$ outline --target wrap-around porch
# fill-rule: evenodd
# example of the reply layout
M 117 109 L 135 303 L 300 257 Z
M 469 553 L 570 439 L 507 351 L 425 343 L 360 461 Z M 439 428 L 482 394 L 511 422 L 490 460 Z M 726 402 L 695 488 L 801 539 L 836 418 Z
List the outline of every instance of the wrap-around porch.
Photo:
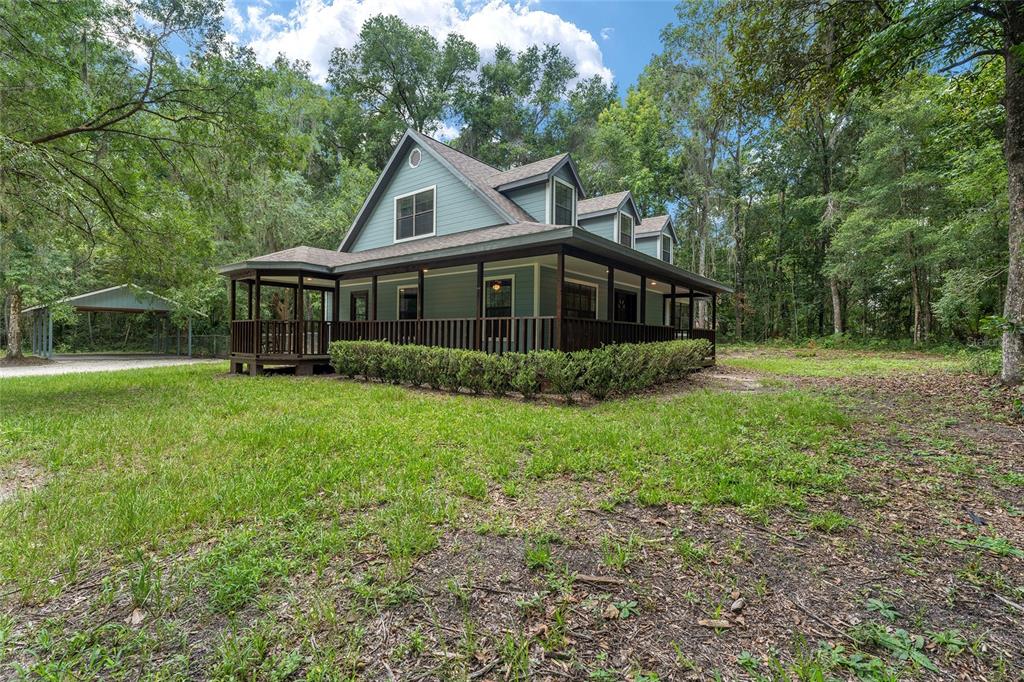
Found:
M 546 249 L 410 264 L 347 269 L 343 272 L 324 272 L 324 268 L 298 263 L 267 263 L 230 273 L 231 371 L 257 373 L 269 365 L 295 365 L 298 373 L 310 373 L 314 366 L 327 364 L 329 343 L 338 340 L 382 340 L 398 344 L 417 344 L 500 353 L 539 350 L 575 351 L 611 343 L 640 343 L 699 337 L 713 342 L 718 292 L 701 290 L 693 283 L 666 277 L 664 267 L 657 273 L 619 263 L 605 256 L 562 245 Z

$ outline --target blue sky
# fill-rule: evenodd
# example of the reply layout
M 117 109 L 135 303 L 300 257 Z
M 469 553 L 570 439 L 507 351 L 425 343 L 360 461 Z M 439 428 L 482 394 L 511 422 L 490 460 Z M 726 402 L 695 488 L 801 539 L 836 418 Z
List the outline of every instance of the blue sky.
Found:
M 555 0 L 538 5 L 588 31 L 597 39 L 606 65 L 614 72 L 615 81 L 620 85 L 620 95 L 624 96 L 627 87 L 635 81 L 654 53 L 660 51 L 660 31 L 675 20 L 675 2 L 663 1 L 648 1 L 592 2 Z M 606 39 L 601 32 L 612 28 Z
M 675 18 L 674 2 L 662 1 L 591 2 L 564 0 L 225 0 L 225 22 L 229 37 L 252 46 L 260 60 L 269 63 L 278 53 L 310 62 L 312 76 L 320 81 L 325 77 L 330 54 L 335 47 L 351 47 L 364 20 L 377 14 L 396 14 L 409 23 L 424 26 L 440 40 L 449 32 L 458 32 L 477 43 L 485 60 L 499 42 L 518 50 L 532 44 L 558 43 L 584 76 L 597 74 L 618 84 L 621 95 L 633 83 L 653 53 L 659 50 L 661 29 Z

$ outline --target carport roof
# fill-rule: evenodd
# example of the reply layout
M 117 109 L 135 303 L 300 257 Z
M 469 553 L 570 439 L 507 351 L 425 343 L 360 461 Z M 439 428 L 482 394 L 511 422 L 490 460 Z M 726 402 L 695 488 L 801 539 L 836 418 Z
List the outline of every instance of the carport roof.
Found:
M 57 304 L 68 304 L 77 310 L 104 312 L 170 312 L 184 307 L 174 301 L 158 295 L 134 284 L 129 283 L 64 298 L 57 301 L 28 308 L 24 312 L 47 309 Z

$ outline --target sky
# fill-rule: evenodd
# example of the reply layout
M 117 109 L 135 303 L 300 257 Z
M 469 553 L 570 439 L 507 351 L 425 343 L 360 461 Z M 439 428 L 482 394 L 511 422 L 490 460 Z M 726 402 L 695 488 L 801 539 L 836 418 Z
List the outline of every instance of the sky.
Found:
M 572 0 L 225 0 L 225 23 L 229 38 L 251 46 L 263 63 L 270 63 L 280 53 L 309 62 L 311 77 L 322 82 L 326 77 L 330 55 L 335 47 L 352 47 L 364 20 L 378 14 L 395 14 L 410 24 L 424 26 L 440 41 L 450 32 L 457 32 L 476 43 L 486 60 L 500 42 L 520 51 L 533 44 L 558 43 L 584 77 L 598 74 L 607 81 L 617 83 L 621 97 L 659 47 L 661 29 L 675 18 L 674 3 L 667 0 L 623 0 L 619 2 Z

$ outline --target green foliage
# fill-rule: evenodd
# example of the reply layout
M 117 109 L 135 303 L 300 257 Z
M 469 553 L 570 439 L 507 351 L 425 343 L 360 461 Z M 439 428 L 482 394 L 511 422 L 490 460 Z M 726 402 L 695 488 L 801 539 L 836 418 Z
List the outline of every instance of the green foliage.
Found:
M 603 400 L 613 393 L 623 395 L 680 377 L 700 367 L 710 351 L 709 341 L 677 341 L 648 344 L 620 344 L 571 353 L 552 351 L 536 351 L 523 354 L 497 355 L 476 351 L 409 345 L 404 346 L 372 341 L 342 341 L 331 343 L 331 364 L 340 375 L 398 384 L 428 385 L 432 388 L 503 396 L 510 392 L 523 390 L 524 397 L 528 398 L 546 389 L 570 399 L 577 390 L 584 390 L 597 400 Z

